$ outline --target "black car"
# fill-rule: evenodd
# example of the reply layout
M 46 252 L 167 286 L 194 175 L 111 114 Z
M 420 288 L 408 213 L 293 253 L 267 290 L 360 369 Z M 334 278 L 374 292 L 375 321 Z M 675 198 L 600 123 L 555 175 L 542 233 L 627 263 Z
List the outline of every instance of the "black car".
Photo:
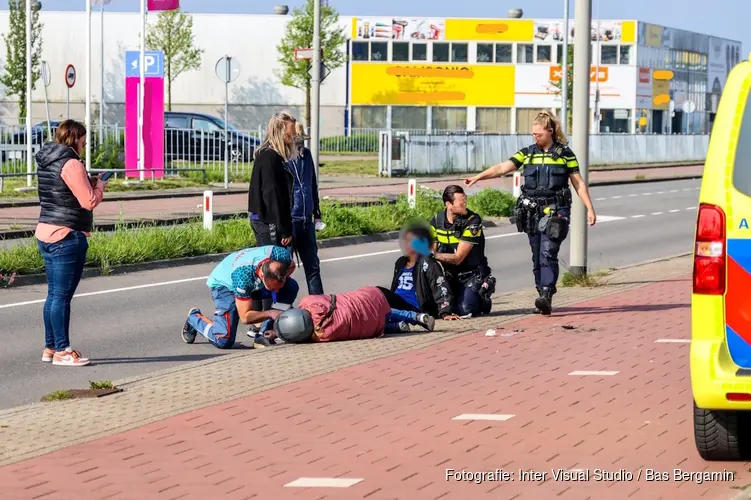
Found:
M 32 126 L 32 144 L 40 144 L 53 138 L 48 136 L 48 132 L 47 121 L 36 124 Z M 19 131 L 14 133 L 11 138 L 11 144 L 16 145 L 26 144 L 26 127 L 19 127 Z M 61 122 L 59 121 L 50 121 L 49 124 L 54 137 L 55 131 Z
M 230 156 L 230 161 L 248 162 L 252 161 L 254 149 L 261 143 L 258 139 L 239 131 L 232 126 L 228 125 L 228 137 L 229 147 L 225 149 L 224 120 L 207 114 L 183 112 L 165 112 L 165 158 L 168 162 L 179 160 L 195 162 L 208 161 L 224 161 L 225 151 L 229 150 Z

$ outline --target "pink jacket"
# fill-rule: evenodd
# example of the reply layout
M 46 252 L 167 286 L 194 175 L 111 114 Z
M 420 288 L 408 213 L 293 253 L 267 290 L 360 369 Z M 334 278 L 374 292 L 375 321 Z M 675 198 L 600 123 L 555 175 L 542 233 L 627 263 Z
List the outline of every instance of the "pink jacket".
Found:
M 375 287 L 364 287 L 357 290 L 336 295 L 336 305 L 332 315 L 325 320 L 331 306 L 331 295 L 307 296 L 300 301 L 299 307 L 308 310 L 311 314 L 316 328 L 312 341 L 319 342 L 360 339 L 380 337 L 384 334 L 386 316 L 390 313 L 391 309 L 382 292 Z

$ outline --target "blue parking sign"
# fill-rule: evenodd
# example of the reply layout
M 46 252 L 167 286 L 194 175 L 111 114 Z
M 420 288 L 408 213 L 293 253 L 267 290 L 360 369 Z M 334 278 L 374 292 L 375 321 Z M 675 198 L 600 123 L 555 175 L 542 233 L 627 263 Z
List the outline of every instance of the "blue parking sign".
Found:
M 162 51 L 145 51 L 145 69 L 144 73 L 146 77 L 164 77 L 164 56 Z M 125 73 L 126 77 L 140 77 L 140 71 L 139 67 L 140 57 L 140 51 L 127 51 L 125 59 L 126 69 Z

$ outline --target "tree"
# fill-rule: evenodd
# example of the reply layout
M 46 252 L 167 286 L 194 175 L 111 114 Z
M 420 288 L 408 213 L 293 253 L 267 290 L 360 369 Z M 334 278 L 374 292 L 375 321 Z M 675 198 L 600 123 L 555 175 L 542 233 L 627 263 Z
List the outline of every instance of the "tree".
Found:
M 572 108 L 573 100 L 573 74 L 574 52 L 573 44 L 569 44 L 568 51 L 568 72 L 567 70 L 568 89 L 567 103 L 568 111 L 567 115 L 568 119 L 567 130 L 571 130 L 572 125 L 573 107 Z M 550 84 L 558 89 L 558 94 L 562 94 L 562 84 L 564 79 L 562 78 L 558 81 L 551 81 Z M 562 69 L 562 73 L 564 73 L 563 68 Z
M 300 61 L 295 60 L 294 51 L 299 48 L 310 48 L 313 44 L 314 22 L 314 0 L 307 0 L 302 7 L 294 9 L 292 17 L 286 27 L 285 34 L 277 49 L 282 70 L 276 72 L 277 76 L 284 85 L 294 87 L 304 91 L 306 96 L 305 113 L 305 123 L 310 127 L 311 103 L 311 77 L 309 73 L 311 66 L 311 61 L 304 60 Z M 321 46 L 323 53 L 323 61 L 329 69 L 333 70 L 344 65 L 345 56 L 342 49 L 346 40 L 343 29 L 339 25 L 339 17 L 337 11 L 327 3 L 321 3 Z
M 0 83 L 4 86 L 7 96 L 16 96 L 19 101 L 19 122 L 22 122 L 26 115 L 26 21 L 25 2 L 21 0 L 9 0 L 9 29 L 7 34 L 3 36 L 6 46 L 5 72 L 0 78 Z M 42 38 L 41 34 L 43 26 L 39 20 L 40 3 L 36 0 L 32 5 L 32 27 L 31 31 L 32 45 L 32 89 L 36 88 L 36 83 L 40 76 L 40 71 L 42 47 Z
M 204 50 L 195 46 L 195 37 L 193 33 L 193 20 L 191 16 L 177 9 L 175 10 L 163 11 L 159 13 L 157 23 L 148 29 L 146 39 L 146 46 L 152 50 L 158 50 L 164 53 L 165 73 L 165 78 L 167 86 L 167 110 L 171 112 L 171 84 L 181 74 L 187 71 L 199 69 L 201 65 L 201 57 Z

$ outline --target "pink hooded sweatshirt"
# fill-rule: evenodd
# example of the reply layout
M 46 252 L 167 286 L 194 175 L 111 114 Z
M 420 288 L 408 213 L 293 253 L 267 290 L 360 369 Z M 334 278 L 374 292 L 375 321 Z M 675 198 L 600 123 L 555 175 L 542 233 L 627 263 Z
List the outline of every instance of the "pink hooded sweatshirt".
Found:
M 382 292 L 375 287 L 364 287 L 357 290 L 336 295 L 336 305 L 332 315 L 325 319 L 331 307 L 331 295 L 307 296 L 300 301 L 298 307 L 308 310 L 312 316 L 315 329 L 312 341 L 317 342 L 323 342 L 381 337 L 384 333 L 386 316 L 392 311 Z

